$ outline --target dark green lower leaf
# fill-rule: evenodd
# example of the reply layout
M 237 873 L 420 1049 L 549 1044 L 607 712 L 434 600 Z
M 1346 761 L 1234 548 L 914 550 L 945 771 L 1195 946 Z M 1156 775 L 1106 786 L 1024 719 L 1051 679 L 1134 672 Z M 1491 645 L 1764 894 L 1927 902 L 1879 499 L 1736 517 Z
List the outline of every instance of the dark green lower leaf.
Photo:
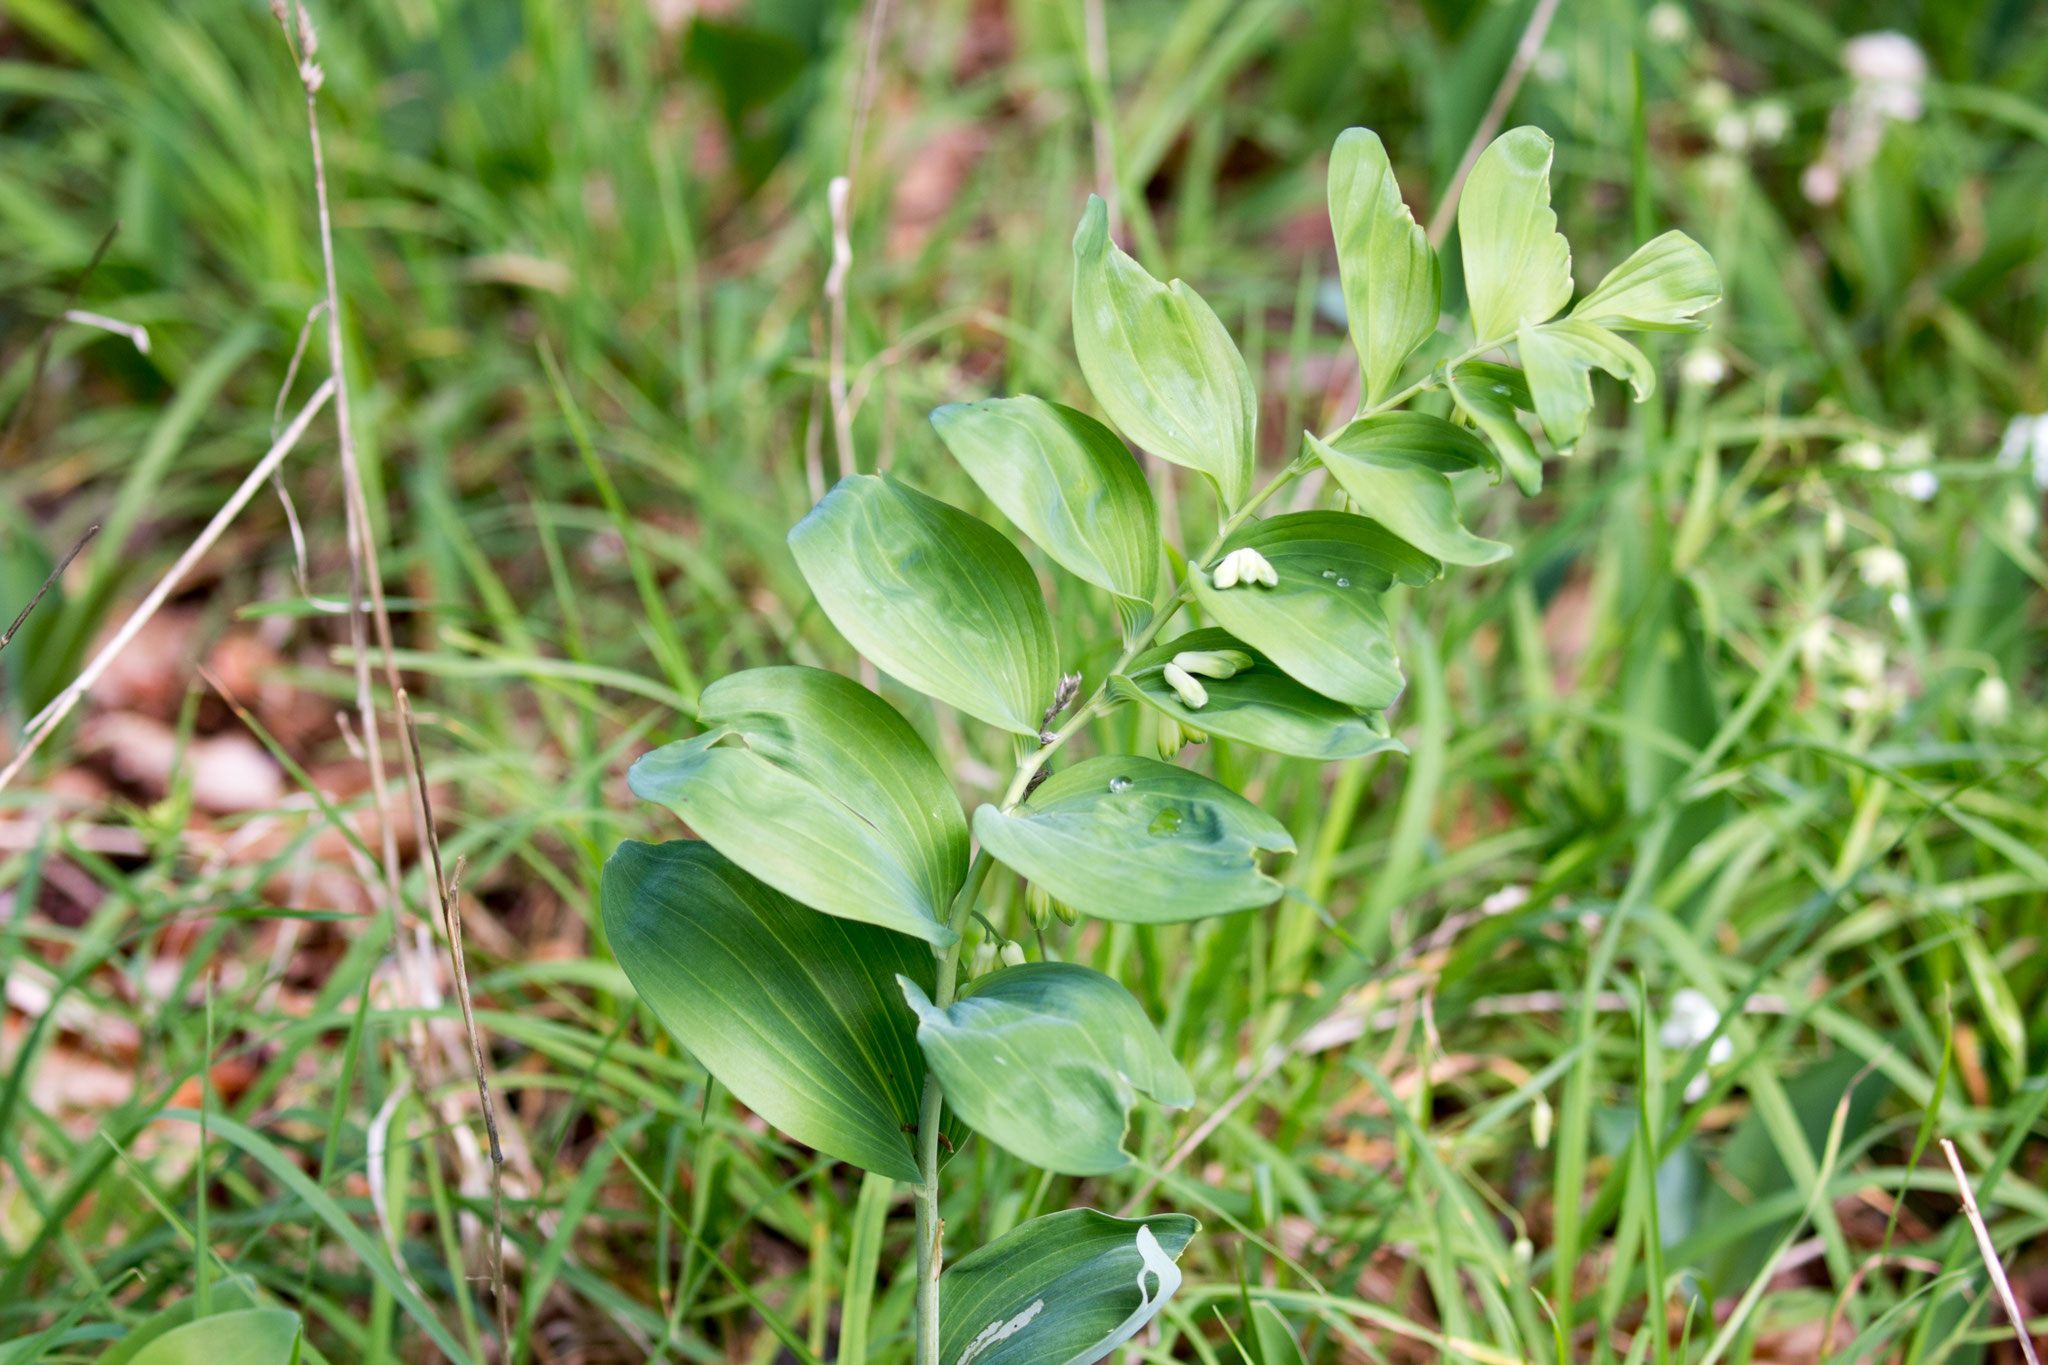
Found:
M 788 1135 L 828 1155 L 898 1179 L 919 1178 L 909 1130 L 917 1121 L 924 1064 L 896 979 L 900 974 L 931 990 L 937 973 L 931 951 L 917 940 L 806 908 L 752 877 L 704 842 L 625 843 L 607 861 L 602 878 L 602 911 L 611 946 L 636 990 L 677 1040 L 746 1105 Z
M 1200 1225 L 1192 1217 L 1173 1213 L 1126 1221 L 1093 1210 L 1074 1209 L 1031 1220 L 951 1266 L 941 1279 L 941 1360 L 950 1365 L 1092 1365 L 1142 1330 L 1181 1284 L 1177 1259 Z

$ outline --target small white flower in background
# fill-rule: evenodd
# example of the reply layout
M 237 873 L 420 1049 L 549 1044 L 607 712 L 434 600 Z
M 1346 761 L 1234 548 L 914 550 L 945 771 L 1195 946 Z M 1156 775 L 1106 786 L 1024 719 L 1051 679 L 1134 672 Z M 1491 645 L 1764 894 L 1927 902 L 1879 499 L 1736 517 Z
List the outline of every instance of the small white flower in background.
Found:
M 1663 45 L 1675 45 L 1684 41 L 1690 34 L 1692 26 L 1688 15 L 1680 5 L 1669 0 L 1661 0 L 1648 11 L 1646 18 L 1646 31 L 1653 40 Z
M 1864 583 L 1874 589 L 1895 591 L 1904 590 L 1909 585 L 1909 573 L 1906 559 L 1895 550 L 1885 546 L 1873 546 L 1860 551 L 1855 556 L 1858 572 Z
M 1752 108 L 1749 117 L 1749 134 L 1757 145 L 1772 146 L 1782 141 L 1792 129 L 1792 117 L 1790 109 L 1782 100 L 1768 99 L 1757 102 Z
M 1854 638 L 1845 641 L 1842 656 L 1844 670 L 1853 678 L 1867 685 L 1876 685 L 1883 681 L 1889 663 L 1882 643 L 1870 638 Z
M 1842 63 L 1856 84 L 1878 93 L 1887 103 L 1881 106 L 1886 116 L 1908 121 L 1917 119 L 1922 111 L 1920 89 L 1930 73 L 1925 53 L 1913 39 L 1895 31 L 1879 31 L 1858 35 L 1843 46 Z
M 1731 111 L 1718 116 L 1713 127 L 1713 138 L 1717 145 L 1728 151 L 1743 151 L 1749 144 L 1752 130 L 1750 122 L 1742 113 Z
M 1262 584 L 1266 586 L 1278 586 L 1277 574 L 1265 557 L 1255 549 L 1246 547 L 1230 552 L 1216 567 L 1212 580 L 1213 586 L 1219 590 L 1232 588 L 1241 584 Z
M 2003 679 L 1994 675 L 1986 675 L 1975 688 L 1970 703 L 1970 713 L 1973 720 L 1986 727 L 1994 727 L 2004 724 L 2010 716 L 2011 695 L 2009 687 Z
M 1917 502 L 1925 503 L 1930 502 L 1940 488 L 1940 478 L 1931 470 L 1922 468 L 1912 470 L 1893 479 L 1892 484 L 1895 489 Z
M 1726 378 L 1727 366 L 1719 351 L 1710 345 L 1701 344 L 1687 351 L 1681 363 L 1681 379 L 1686 384 L 1706 388 L 1717 386 Z
M 1014 941 L 1006 941 L 999 951 L 999 958 L 1005 966 L 1011 967 L 1022 966 L 1025 962 L 1025 954 L 1021 945 Z
M 1713 1036 L 1721 1021 L 1720 1011 L 1700 992 L 1689 987 L 1676 991 L 1668 1002 L 1666 1016 L 1659 1029 L 1659 1043 L 1668 1050 L 1679 1051 L 1688 1050 Z M 1734 1051 L 1733 1041 L 1725 1034 L 1716 1038 L 1708 1053 L 1707 1064 L 1708 1068 L 1720 1066 L 1732 1058 Z M 1707 1072 L 1703 1071 L 1686 1088 L 1685 1099 L 1691 1103 L 1704 1094 L 1710 1082 Z
M 2017 415 L 2010 420 L 1996 458 L 2000 468 L 2018 468 L 2025 464 L 2031 464 L 2031 477 L 2037 488 L 2048 490 L 2048 413 Z
M 1858 440 L 1844 445 L 1837 450 L 1837 458 L 1844 464 L 1854 468 L 1866 470 L 1878 470 L 1884 468 L 1886 461 L 1885 449 L 1872 440 Z
M 1695 108 L 1703 117 L 1711 119 L 1733 109 L 1735 101 L 1734 91 L 1727 83 L 1718 79 L 1708 78 L 1698 83 L 1689 94 Z
M 1830 505 L 1825 514 L 1823 528 L 1824 545 L 1830 550 L 1838 550 L 1844 542 L 1846 535 L 1846 519 L 1839 506 Z
M 1844 45 L 1840 60 L 1854 83 L 1850 97 L 1831 112 L 1828 139 L 1820 159 L 1802 174 L 1802 190 L 1811 202 L 1826 205 L 1838 199 L 1844 178 L 1868 165 L 1879 152 L 1888 123 L 1917 121 L 1925 110 L 1922 89 L 1930 71 L 1925 53 L 1911 38 L 1897 32 L 1884 31 L 1861 34 Z
M 1525 885 L 1516 884 L 1506 886 L 1484 898 L 1479 908 L 1482 914 L 1491 916 L 1509 912 L 1526 904 L 1530 898 L 1530 888 Z
M 1178 664 L 1169 662 L 1162 670 L 1163 678 L 1174 691 L 1182 703 L 1190 709 L 1199 709 L 1205 705 L 1208 699 L 1206 688 Z
M 2030 540 L 2039 528 L 2039 514 L 2031 499 L 2018 493 L 2008 494 L 2003 511 L 2003 519 L 2006 530 L 2014 539 L 2022 541 Z
M 1551 48 L 1544 48 L 1538 53 L 1533 65 L 1533 70 L 1538 80 L 1547 84 L 1553 84 L 1563 79 L 1568 73 L 1568 61 L 1561 52 Z

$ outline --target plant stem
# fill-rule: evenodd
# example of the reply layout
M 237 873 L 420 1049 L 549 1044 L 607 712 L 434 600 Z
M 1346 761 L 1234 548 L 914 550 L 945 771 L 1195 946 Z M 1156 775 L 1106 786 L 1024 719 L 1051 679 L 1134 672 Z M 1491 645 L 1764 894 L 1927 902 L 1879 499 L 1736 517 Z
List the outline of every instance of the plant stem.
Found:
M 917 1221 L 916 1365 L 939 1365 L 939 1277 L 942 1267 L 943 1223 L 939 1216 L 939 1143 L 943 1110 L 943 1088 L 935 1074 L 926 1070 L 917 1127 L 920 1180 L 914 1192 Z M 986 851 L 975 853 L 966 878 L 949 911 L 948 922 L 957 934 L 963 931 L 993 864 Z M 953 1003 L 957 987 L 959 958 L 964 938 L 959 938 L 940 954 L 933 999 L 941 1009 Z

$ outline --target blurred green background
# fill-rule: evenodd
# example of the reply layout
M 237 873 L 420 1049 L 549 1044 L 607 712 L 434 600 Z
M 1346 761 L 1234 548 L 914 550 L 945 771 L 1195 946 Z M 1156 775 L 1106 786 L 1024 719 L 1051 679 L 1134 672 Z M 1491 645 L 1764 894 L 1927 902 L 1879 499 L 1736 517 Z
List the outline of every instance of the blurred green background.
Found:
M 489 1202 L 448 1008 L 406 1009 L 399 936 L 366 906 L 336 821 L 371 804 L 334 712 L 349 699 L 342 492 L 327 418 L 284 468 L 305 562 L 283 500 L 266 491 L 178 597 L 167 630 L 0 801 L 0 953 L 10 1004 L 0 1080 L 0 1340 L 51 1329 L 30 1359 L 79 1359 L 194 1287 L 200 1210 L 216 1264 L 304 1314 L 328 1359 L 436 1359 L 427 1319 L 480 1360 L 831 1360 L 841 1338 L 859 1181 L 783 1144 L 723 1098 L 640 1010 L 597 936 L 596 866 L 618 837 L 676 832 L 625 794 L 624 763 L 679 733 L 702 682 L 762 662 L 856 663 L 811 604 L 782 539 L 837 468 L 827 391 L 828 179 L 853 170 L 847 348 L 856 459 L 987 514 L 923 420 L 938 403 L 1023 391 L 1088 406 L 1068 340 L 1069 239 L 1087 192 L 1113 190 L 1136 257 L 1197 287 L 1234 331 L 1261 387 L 1267 461 L 1337 418 L 1350 370 L 1322 188 L 1329 144 L 1348 125 L 1381 133 L 1421 220 L 1438 204 L 1539 8 L 1527 0 L 1107 0 L 1105 81 L 1091 76 L 1083 0 L 765 1 L 362 0 L 313 10 L 347 361 L 381 561 L 449 852 L 469 857 L 478 1006 L 505 1094 L 513 1343 L 473 1275 Z M 1556 201 L 1582 286 L 1666 226 L 1706 244 L 1727 281 L 1710 333 L 1653 350 L 1666 382 L 1640 407 L 1602 379 L 1599 426 L 1537 501 L 1487 495 L 1467 521 L 1517 556 L 1394 606 L 1411 680 L 1394 720 L 1413 756 L 1335 766 L 1218 754 L 1296 833 L 1290 899 L 1271 912 L 1155 931 L 1082 926 L 1054 946 L 1129 983 L 1196 1077 L 1193 1116 L 1146 1115 L 1132 1149 L 1162 1163 L 1196 1121 L 1223 1115 L 1149 1198 L 1204 1218 L 1185 1289 L 1140 1358 L 1233 1361 L 1240 1281 L 1282 1306 L 1314 1360 L 1697 1358 L 1753 1283 L 1729 1358 L 1932 1360 L 2014 1352 L 1932 1137 L 1957 1140 L 2029 1313 L 2048 1312 L 2048 886 L 2041 501 L 2048 463 L 2048 11 L 2036 3 L 1563 0 L 1506 113 L 1557 138 Z M 259 0 L 0 1 L 0 512 L 0 614 L 9 618 L 87 525 L 106 526 L 1 659 L 9 734 L 60 689 L 268 445 L 295 341 L 322 289 L 303 93 L 275 20 Z M 983 1144 L 955 1163 L 948 1236 L 967 1248 L 1048 1207 L 1120 1207 L 1156 1177 L 1043 1178 Z M 868 1353 L 908 1360 L 904 1223 L 885 1240 Z M 918 698 L 892 690 L 975 796 L 1000 762 Z M 258 778 L 218 794 L 198 759 L 248 731 L 193 663 L 250 706 Z M 1682 987 L 1730 1012 L 1731 1059 L 1661 1027 Z M 1055 607 L 1070 662 L 1114 633 L 1102 606 L 1068 590 Z M 89 324 L 61 325 L 35 389 L 37 338 L 69 306 L 147 328 L 148 348 Z M 225 1120 L 204 1148 L 160 1110 L 204 1105 Z M 316 335 L 285 414 L 325 367 Z

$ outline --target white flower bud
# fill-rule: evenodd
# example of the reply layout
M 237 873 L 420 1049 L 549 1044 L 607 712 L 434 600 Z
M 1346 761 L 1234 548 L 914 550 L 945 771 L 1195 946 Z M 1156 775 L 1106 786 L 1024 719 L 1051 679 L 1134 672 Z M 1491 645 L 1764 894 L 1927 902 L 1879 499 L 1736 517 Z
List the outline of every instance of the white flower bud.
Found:
M 1021 945 L 1014 941 L 1006 941 L 1002 946 L 999 952 L 1000 961 L 1007 967 L 1014 967 L 1023 965 L 1026 960 L 1024 951 Z
M 1764 100 L 1757 103 L 1750 112 L 1750 134 L 1757 144 L 1766 146 L 1777 145 L 1792 129 L 1792 116 L 1787 104 L 1778 100 Z
M 2008 720 L 2010 713 L 2011 695 L 2009 686 L 2001 677 L 1985 676 L 1974 690 L 1970 704 L 1970 715 L 1978 724 L 1988 727 L 2000 726 Z
M 1155 749 L 1161 761 L 1172 762 L 1185 744 L 1184 730 L 1176 718 L 1162 715 L 1158 720 Z
M 1711 388 L 1721 383 L 1726 377 L 1727 367 L 1724 359 L 1716 349 L 1709 345 L 1699 345 L 1687 352 L 1681 364 L 1681 378 L 1686 384 L 1706 388 Z
M 1277 586 L 1277 575 L 1270 564 L 1260 552 L 1250 547 L 1244 547 L 1233 551 L 1220 562 L 1212 575 L 1212 585 L 1219 590 L 1229 589 L 1242 583 Z
M 1027 915 L 1035 928 L 1042 930 L 1049 921 L 1052 910 L 1052 902 L 1049 893 L 1041 886 L 1035 883 L 1029 883 L 1026 890 L 1025 905 Z
M 1931 470 L 1922 468 L 1912 470 L 1894 480 L 1893 485 L 1898 491 L 1917 502 L 1924 503 L 1930 502 L 1940 488 L 1940 478 Z
M 1858 572 L 1865 584 L 1874 589 L 1889 591 L 1902 591 L 1909 586 L 1909 572 L 1907 562 L 1899 552 L 1887 546 L 1873 546 L 1858 552 L 1856 559 Z
M 1199 709 L 1205 705 L 1208 699 L 1205 687 L 1177 664 L 1169 663 L 1162 670 L 1164 679 L 1175 692 L 1182 704 L 1192 709 Z
M 1689 36 L 1691 29 L 1690 20 L 1684 9 L 1672 0 L 1661 0 L 1649 10 L 1646 19 L 1646 31 L 1653 40 L 1664 45 L 1675 45 L 1681 43 Z
M 1070 905 L 1063 901 L 1054 899 L 1052 903 L 1053 912 L 1062 923 L 1069 926 L 1076 924 L 1078 920 L 1078 912 Z
M 1176 653 L 1171 662 L 1185 672 L 1219 680 L 1228 679 L 1252 665 L 1251 656 L 1239 650 L 1215 650 L 1211 651 L 1183 651 Z
M 984 939 L 976 948 L 972 959 L 971 976 L 980 976 L 990 971 L 995 962 L 997 949 L 993 941 Z

